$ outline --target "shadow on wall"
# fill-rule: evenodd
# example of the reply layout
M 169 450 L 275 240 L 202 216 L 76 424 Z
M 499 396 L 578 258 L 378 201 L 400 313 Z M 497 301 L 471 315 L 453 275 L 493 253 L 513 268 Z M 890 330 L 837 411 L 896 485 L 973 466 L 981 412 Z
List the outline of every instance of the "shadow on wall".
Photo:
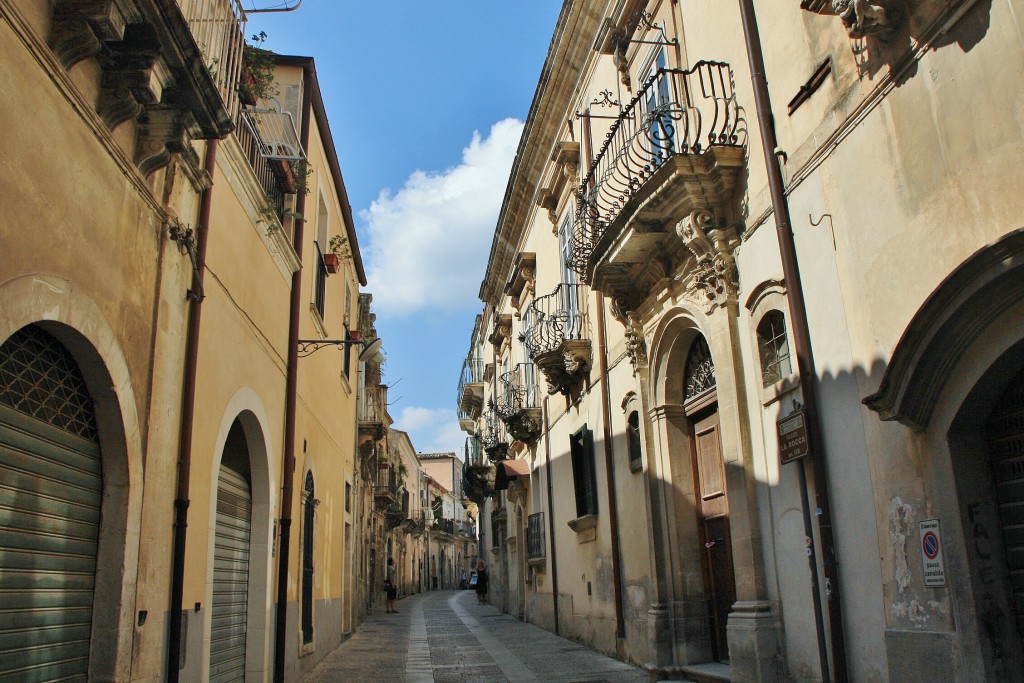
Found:
M 946 31 L 936 36 L 935 32 L 944 23 L 949 21 L 957 10 L 950 10 L 951 6 L 962 6 L 971 2 L 946 2 L 922 0 L 870 0 L 885 8 L 894 23 L 892 32 L 851 39 L 851 46 L 856 57 L 861 76 L 873 79 L 884 69 L 898 71 L 906 60 L 917 51 L 922 43 L 930 40 L 930 46 L 937 49 L 956 44 L 964 52 L 969 52 L 985 38 L 991 25 L 992 0 L 978 0 Z M 897 78 L 897 85 L 902 85 L 917 74 L 918 66 L 916 60 Z

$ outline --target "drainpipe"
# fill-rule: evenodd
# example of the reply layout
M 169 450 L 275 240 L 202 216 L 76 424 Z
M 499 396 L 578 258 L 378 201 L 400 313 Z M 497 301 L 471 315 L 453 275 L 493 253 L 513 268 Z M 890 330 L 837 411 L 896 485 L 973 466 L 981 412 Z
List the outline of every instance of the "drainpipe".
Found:
M 547 487 L 548 519 L 550 546 L 551 574 L 553 599 L 554 633 L 559 636 L 558 580 L 557 563 L 557 556 L 555 542 L 555 526 L 554 522 L 552 468 L 550 440 L 549 409 L 548 410 L 549 400 L 546 396 L 543 403 L 543 414 L 545 449 L 547 469 L 546 480 Z
M 196 267 L 192 289 L 185 354 L 176 492 L 174 504 L 175 516 L 172 555 L 171 595 L 169 621 L 169 637 L 167 661 L 167 682 L 172 683 L 179 681 L 179 664 L 182 647 L 181 640 L 183 591 L 190 484 L 190 475 L 198 354 L 206 254 L 213 188 L 212 184 L 218 141 L 214 139 L 207 143 L 204 166 L 211 179 L 211 185 L 202 191 L 196 235 Z
M 753 0 L 739 0 L 759 126 L 779 244 L 790 312 L 795 354 L 808 426 L 809 456 L 814 486 L 826 597 L 828 608 L 832 662 L 836 683 L 845 683 L 848 679 L 840 595 L 840 587 L 831 519 L 830 502 L 823 441 L 815 387 L 816 373 L 811 346 L 809 328 L 788 204 L 779 159 L 776 153 L 778 146 Z M 820 600 L 816 599 L 815 603 L 819 650 L 823 652 L 824 630 L 822 623 Z M 828 661 L 824 657 L 821 663 L 823 682 L 830 683 Z M 817 562 L 812 562 L 812 582 L 817 583 Z M 801 482 L 805 480 L 804 463 L 800 462 Z M 813 554 L 813 536 L 807 536 Z M 806 485 L 803 494 L 806 502 Z
M 617 511 L 617 500 L 614 471 L 614 463 L 612 443 L 612 432 L 610 422 L 611 407 L 608 371 L 606 326 L 603 295 L 598 295 L 597 320 L 599 343 L 598 355 L 601 384 L 603 435 L 607 481 L 612 560 L 612 570 L 614 585 L 614 598 L 616 617 L 616 636 L 620 639 L 625 638 L 625 627 L 623 607 L 621 564 L 619 541 L 619 529 Z
M 277 581 L 277 598 L 275 628 L 275 651 L 273 679 L 276 683 L 283 683 L 285 665 L 290 537 L 292 518 L 295 458 L 299 321 L 302 308 L 302 273 L 301 260 L 304 238 L 304 218 L 294 218 L 293 248 L 300 257 L 300 268 L 292 274 L 287 358 L 285 431 L 282 470 L 282 485 L 279 526 L 280 530 Z M 303 150 L 308 149 L 313 88 L 311 65 L 304 66 L 302 115 L 300 140 Z M 301 215 L 305 215 L 305 192 L 298 192 L 295 211 Z

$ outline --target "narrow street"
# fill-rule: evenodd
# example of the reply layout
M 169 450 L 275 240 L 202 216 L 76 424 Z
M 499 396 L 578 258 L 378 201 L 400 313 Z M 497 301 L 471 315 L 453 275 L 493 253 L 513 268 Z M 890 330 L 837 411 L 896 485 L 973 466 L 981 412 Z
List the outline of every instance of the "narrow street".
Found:
M 404 681 L 410 683 L 470 682 L 491 683 L 506 681 L 517 683 L 587 681 L 614 683 L 646 683 L 648 677 L 644 671 L 595 652 L 586 647 L 515 619 L 490 605 L 480 606 L 471 591 L 439 591 L 417 595 L 398 601 L 398 614 L 386 614 L 382 608 L 374 611 L 352 636 L 332 653 L 304 680 L 308 683 L 328 683 L 350 681 L 382 683 Z

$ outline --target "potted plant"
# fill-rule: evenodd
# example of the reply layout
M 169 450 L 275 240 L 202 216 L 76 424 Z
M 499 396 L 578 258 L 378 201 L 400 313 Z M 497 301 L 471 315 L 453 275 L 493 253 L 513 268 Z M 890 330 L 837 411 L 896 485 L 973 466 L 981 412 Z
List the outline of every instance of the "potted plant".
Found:
M 328 273 L 337 274 L 340 270 L 340 265 L 342 257 L 347 255 L 347 239 L 339 234 L 331 237 L 329 244 L 329 251 L 323 257 Z
M 257 104 L 258 100 L 272 98 L 278 93 L 274 84 L 274 72 L 275 64 L 272 52 L 262 47 L 267 37 L 266 32 L 261 32 L 250 37 L 251 43 L 247 42 L 243 49 L 243 62 L 241 80 L 238 84 L 238 93 L 243 103 L 252 106 Z

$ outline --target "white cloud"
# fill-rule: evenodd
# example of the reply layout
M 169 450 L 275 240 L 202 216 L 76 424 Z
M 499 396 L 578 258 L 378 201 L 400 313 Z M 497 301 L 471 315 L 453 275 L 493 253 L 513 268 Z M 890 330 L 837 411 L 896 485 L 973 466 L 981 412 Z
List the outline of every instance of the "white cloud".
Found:
M 511 167 L 523 128 L 522 121 L 507 119 L 493 125 L 487 138 L 475 132 L 458 165 L 439 172 L 415 171 L 396 194 L 384 189 L 375 201 L 359 215 L 368 225 L 367 274 L 376 312 L 394 316 L 405 315 L 427 308 L 457 309 L 468 305 L 477 306 L 476 297 Z
M 413 447 L 419 452 L 442 452 L 453 451 L 461 457 L 463 444 L 466 436 L 460 429 L 455 411 L 451 409 L 440 408 L 436 409 L 414 406 L 409 406 L 404 408 L 395 422 L 394 427 L 409 434 Z

